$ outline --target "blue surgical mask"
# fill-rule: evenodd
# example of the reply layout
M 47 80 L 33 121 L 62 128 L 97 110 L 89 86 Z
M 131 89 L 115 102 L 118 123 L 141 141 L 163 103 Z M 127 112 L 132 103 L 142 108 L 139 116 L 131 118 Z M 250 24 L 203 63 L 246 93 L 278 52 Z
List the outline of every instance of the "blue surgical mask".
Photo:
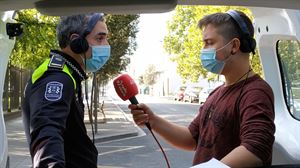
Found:
M 99 45 L 95 46 L 91 46 L 92 48 L 92 58 L 88 59 L 86 59 L 85 63 L 86 71 L 92 72 L 96 72 L 97 71 L 106 63 L 110 56 L 110 49 L 111 51 L 110 45 Z
M 225 62 L 231 57 L 229 57 L 225 60 L 218 60 L 216 59 L 216 55 L 217 51 L 221 50 L 227 46 L 231 41 L 225 45 L 217 50 L 214 48 L 202 49 L 201 52 L 200 56 L 201 62 L 203 67 L 210 72 L 217 74 L 220 74 L 224 68 L 225 64 Z
M 203 67 L 210 72 L 217 74 L 219 74 L 221 73 L 223 69 L 225 64 L 224 61 L 220 61 L 216 59 L 216 49 L 212 48 L 208 48 L 210 49 L 202 49 L 201 52 L 200 57 L 202 64 Z

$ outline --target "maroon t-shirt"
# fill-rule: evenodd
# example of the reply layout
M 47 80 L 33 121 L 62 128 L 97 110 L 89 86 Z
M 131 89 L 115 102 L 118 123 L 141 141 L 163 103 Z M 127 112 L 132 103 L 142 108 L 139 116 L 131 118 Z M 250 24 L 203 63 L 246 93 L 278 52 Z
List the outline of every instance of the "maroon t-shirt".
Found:
M 274 96 L 271 87 L 261 78 L 257 74 L 247 79 L 246 83 L 242 81 L 230 86 L 225 86 L 223 85 L 215 89 L 209 96 L 204 104 L 200 108 L 197 116 L 188 127 L 197 144 L 193 165 L 201 163 L 209 160 L 213 157 L 220 160 L 234 149 L 241 145 L 245 147 L 263 161 L 264 165 L 270 165 L 272 160 L 272 148 L 274 141 L 275 126 L 274 123 Z M 239 103 L 237 103 L 237 98 L 239 97 L 242 87 L 243 87 Z

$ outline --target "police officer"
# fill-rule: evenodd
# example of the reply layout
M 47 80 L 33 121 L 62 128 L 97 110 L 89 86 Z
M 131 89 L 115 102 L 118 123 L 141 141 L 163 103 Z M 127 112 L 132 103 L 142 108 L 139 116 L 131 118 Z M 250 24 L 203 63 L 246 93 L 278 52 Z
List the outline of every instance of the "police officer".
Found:
M 83 103 L 81 82 L 87 78 L 86 72 L 94 72 L 100 69 L 106 62 L 110 55 L 110 47 L 107 41 L 108 30 L 103 18 L 103 14 L 97 13 L 69 16 L 67 17 L 62 17 L 57 29 L 57 34 L 59 45 L 62 50 L 51 50 L 49 58 L 35 70 L 27 84 L 25 91 L 25 100 L 23 106 L 23 118 L 25 127 L 25 131 L 28 142 L 33 164 L 33 168 L 43 168 L 47 167 L 56 168 L 97 168 L 97 159 L 98 153 L 96 148 L 88 136 L 84 122 L 84 107 Z

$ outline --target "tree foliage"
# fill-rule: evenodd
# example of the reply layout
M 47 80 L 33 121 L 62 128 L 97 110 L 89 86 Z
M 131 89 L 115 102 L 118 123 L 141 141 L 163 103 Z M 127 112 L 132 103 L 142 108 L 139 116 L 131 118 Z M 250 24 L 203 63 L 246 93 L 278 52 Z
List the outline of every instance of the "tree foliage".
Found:
M 143 85 L 144 83 L 143 75 L 140 75 L 138 78 L 138 83 L 139 85 Z
M 158 76 L 160 72 L 156 70 L 156 69 L 155 65 L 151 64 L 150 64 L 145 71 L 145 73 L 139 77 L 139 82 L 140 84 L 144 84 L 148 86 L 153 86 L 157 81 L 157 76 Z
M 185 81 L 189 80 L 194 82 L 198 80 L 200 76 L 207 78 L 211 80 L 217 79 L 217 75 L 212 74 L 207 72 L 201 65 L 200 58 L 200 51 L 203 45 L 202 38 L 202 34 L 201 30 L 197 26 L 198 22 L 203 16 L 217 12 L 225 12 L 230 9 L 234 9 L 239 10 L 245 12 L 253 20 L 253 16 L 247 8 L 240 7 L 218 6 L 177 6 L 176 11 L 172 19 L 168 23 L 168 35 L 164 39 L 164 47 L 167 52 L 171 55 L 171 60 L 177 63 L 177 72 L 181 77 Z M 262 74 L 262 72 L 259 58 L 256 54 L 253 58 L 252 64 L 255 72 Z
M 298 41 L 290 40 L 282 40 L 278 42 L 278 54 L 279 54 L 282 65 L 283 70 L 289 79 L 292 85 L 296 83 L 300 84 L 300 66 L 298 61 L 300 58 L 300 44 Z
M 56 26 L 58 22 L 59 18 L 57 17 L 51 17 L 42 15 L 34 9 L 30 9 L 28 10 L 24 10 L 18 11 L 16 16 L 16 20 L 24 24 L 23 35 L 17 38 L 13 51 L 10 58 L 12 65 L 29 69 L 34 69 L 43 62 L 45 58 L 49 56 L 49 49 L 59 47 L 56 38 Z

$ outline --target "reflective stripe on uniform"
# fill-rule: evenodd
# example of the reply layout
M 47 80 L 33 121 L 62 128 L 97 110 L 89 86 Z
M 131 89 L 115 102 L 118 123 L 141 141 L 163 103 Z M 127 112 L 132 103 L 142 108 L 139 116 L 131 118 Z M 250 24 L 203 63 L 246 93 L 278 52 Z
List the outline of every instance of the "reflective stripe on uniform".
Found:
M 48 65 L 50 61 L 50 58 L 47 59 L 36 69 L 32 75 L 32 84 L 34 84 L 39 78 L 43 76 L 43 75 L 48 69 Z M 72 75 L 71 74 L 69 69 L 65 64 L 62 71 L 69 75 L 70 76 L 74 84 L 74 88 L 76 89 L 76 82 Z

